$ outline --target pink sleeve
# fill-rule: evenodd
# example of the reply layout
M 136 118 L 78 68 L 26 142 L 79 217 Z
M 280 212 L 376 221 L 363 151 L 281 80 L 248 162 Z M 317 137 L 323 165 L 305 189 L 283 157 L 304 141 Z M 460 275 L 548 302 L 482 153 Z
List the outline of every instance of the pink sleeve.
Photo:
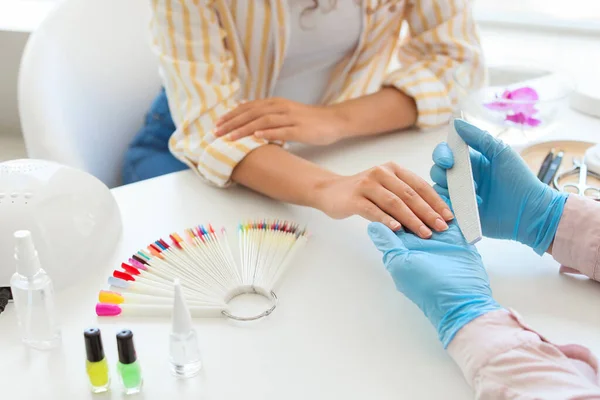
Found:
M 587 348 L 577 345 L 558 346 L 551 343 L 523 323 L 518 315 L 513 311 L 499 310 L 487 314 L 474 320 L 459 331 L 448 347 L 448 352 L 461 369 L 467 381 L 474 391 L 477 399 L 546 399 L 550 398 L 571 399 L 600 399 L 600 389 L 597 360 Z
M 580 196 L 570 195 L 566 203 L 556 234 L 552 251 L 554 258 L 564 266 L 574 269 L 596 281 L 600 281 L 600 203 Z M 571 272 L 568 268 L 563 268 L 562 271 Z

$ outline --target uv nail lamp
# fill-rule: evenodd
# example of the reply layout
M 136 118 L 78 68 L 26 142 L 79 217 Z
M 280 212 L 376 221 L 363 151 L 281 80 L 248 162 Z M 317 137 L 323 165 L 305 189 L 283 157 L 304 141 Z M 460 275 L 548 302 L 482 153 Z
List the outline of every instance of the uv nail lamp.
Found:
M 11 277 L 15 270 L 13 232 L 24 229 L 31 232 L 42 266 L 53 280 L 56 290 L 62 290 L 108 259 L 111 255 L 122 229 L 120 211 L 109 189 L 100 181 L 88 173 L 52 162 L 40 160 L 24 159 L 0 163 L 0 287 L 9 286 Z

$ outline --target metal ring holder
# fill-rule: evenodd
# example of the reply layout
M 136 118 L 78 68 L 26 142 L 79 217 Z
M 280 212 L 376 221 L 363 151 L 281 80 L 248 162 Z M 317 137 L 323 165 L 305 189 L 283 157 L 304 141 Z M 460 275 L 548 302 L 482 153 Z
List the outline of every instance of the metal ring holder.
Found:
M 252 316 L 246 317 L 234 315 L 229 312 L 225 310 L 221 311 L 224 316 L 233 320 L 246 322 L 251 321 L 255 321 L 261 319 L 270 315 L 274 311 L 277 306 L 278 302 L 278 298 L 274 291 L 267 292 L 263 290 L 257 288 L 253 286 L 249 286 L 251 287 L 242 288 L 237 292 L 227 298 L 226 301 L 227 303 L 236 297 L 245 294 L 258 294 L 271 301 L 271 307 L 259 314 Z

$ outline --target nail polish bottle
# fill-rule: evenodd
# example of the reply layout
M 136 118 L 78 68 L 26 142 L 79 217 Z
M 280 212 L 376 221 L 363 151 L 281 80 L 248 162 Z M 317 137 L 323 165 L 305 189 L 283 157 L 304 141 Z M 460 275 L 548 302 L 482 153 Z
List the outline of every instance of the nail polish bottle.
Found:
M 175 279 L 174 284 L 174 302 L 172 318 L 172 328 L 170 336 L 170 364 L 172 373 L 178 377 L 185 378 L 189 378 L 198 374 L 202 367 L 200 356 L 200 352 L 196 333 L 192 326 L 191 316 L 184 297 L 179 279 Z
M 123 330 L 116 334 L 117 340 L 119 360 L 117 367 L 118 373 L 123 386 L 124 394 L 132 394 L 140 392 L 143 383 L 140 365 L 138 361 L 133 341 L 133 333 L 129 330 Z
M 100 330 L 97 328 L 91 328 L 84 331 L 84 336 L 87 360 L 86 361 L 86 370 L 91 388 L 92 393 L 101 393 L 109 390 L 110 380 L 108 365 L 104 353 Z

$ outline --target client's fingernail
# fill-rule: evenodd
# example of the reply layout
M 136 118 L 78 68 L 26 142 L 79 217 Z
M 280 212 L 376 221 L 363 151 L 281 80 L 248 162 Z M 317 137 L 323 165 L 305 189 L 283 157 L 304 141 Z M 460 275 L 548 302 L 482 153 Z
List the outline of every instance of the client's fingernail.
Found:
M 391 229 L 396 230 L 400 228 L 401 227 L 400 223 L 394 220 L 391 220 L 389 225 Z
M 258 138 L 260 138 L 264 137 L 264 132 L 260 131 L 256 131 L 254 135 Z
M 225 138 L 230 141 L 234 141 L 238 139 L 234 130 L 233 132 L 227 133 L 229 134 L 222 136 Z
M 453 214 L 450 210 L 446 209 L 444 211 L 443 209 L 442 215 L 446 221 L 449 221 L 454 219 L 454 215 Z
M 448 226 L 445 221 L 444 222 L 441 218 L 437 218 L 435 222 L 434 226 L 437 231 L 444 231 L 448 229 Z
M 424 225 L 419 228 L 419 232 L 423 238 L 424 237 L 427 238 L 432 236 L 432 234 L 431 230 Z

